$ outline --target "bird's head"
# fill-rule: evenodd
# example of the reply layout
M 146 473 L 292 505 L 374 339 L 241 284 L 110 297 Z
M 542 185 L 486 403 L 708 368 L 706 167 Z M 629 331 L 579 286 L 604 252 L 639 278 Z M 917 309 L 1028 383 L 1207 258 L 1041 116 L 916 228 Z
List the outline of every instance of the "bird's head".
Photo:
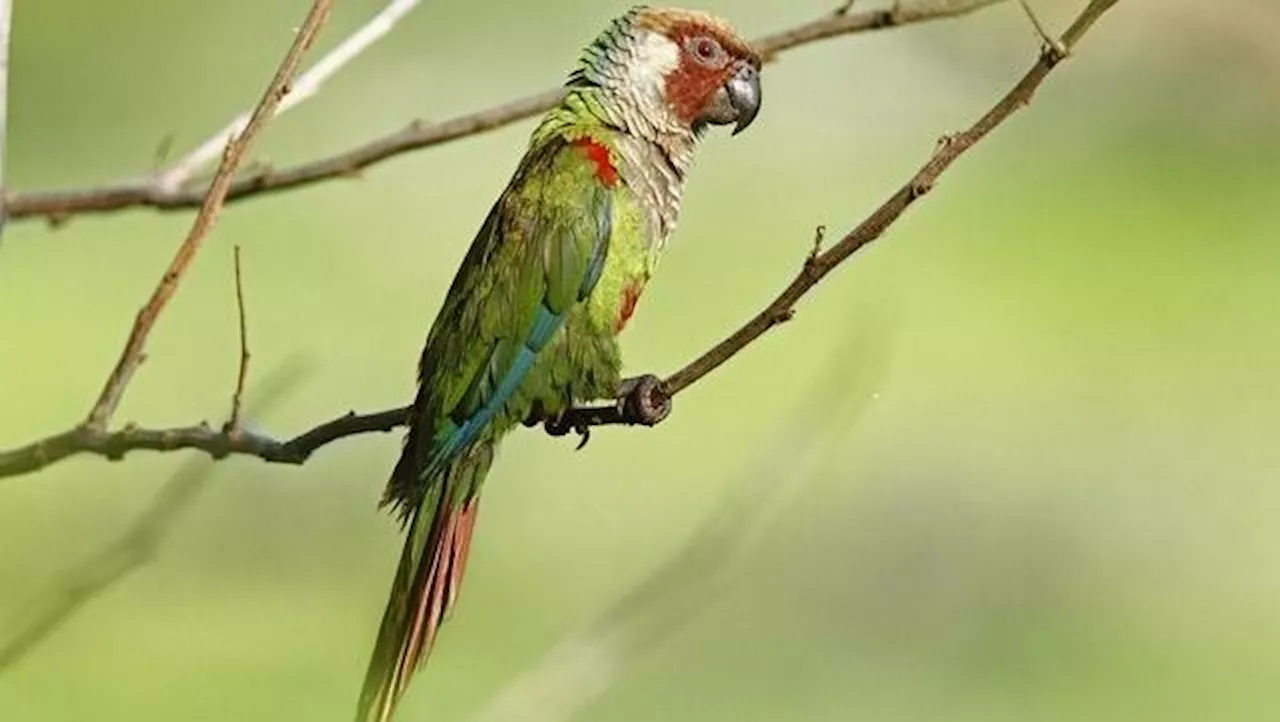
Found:
M 640 6 L 619 17 L 584 53 L 582 66 L 570 82 L 599 86 L 618 103 L 621 123 L 633 132 L 699 134 L 710 125 L 735 125 L 735 134 L 749 126 L 757 116 L 761 104 L 760 55 L 723 20 L 703 12 L 672 8 L 653 8 Z

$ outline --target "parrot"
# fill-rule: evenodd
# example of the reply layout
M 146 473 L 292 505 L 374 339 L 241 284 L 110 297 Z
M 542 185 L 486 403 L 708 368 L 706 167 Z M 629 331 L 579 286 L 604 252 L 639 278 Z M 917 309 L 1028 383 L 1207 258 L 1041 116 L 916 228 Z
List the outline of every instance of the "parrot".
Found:
M 639 5 L 616 17 L 583 51 L 564 85 L 562 100 L 540 119 L 510 180 L 481 225 L 452 282 L 430 330 L 418 366 L 418 384 L 401 453 L 380 502 L 397 513 L 406 533 L 403 548 L 358 703 L 356 722 L 387 722 L 434 644 L 438 630 L 457 602 L 476 523 L 480 494 L 501 438 L 531 418 L 553 419 L 581 402 L 617 398 L 625 384 L 618 341 L 677 223 L 684 185 L 698 143 L 711 126 L 734 126 L 733 136 L 751 125 L 761 108 L 761 55 L 724 20 L 700 11 Z

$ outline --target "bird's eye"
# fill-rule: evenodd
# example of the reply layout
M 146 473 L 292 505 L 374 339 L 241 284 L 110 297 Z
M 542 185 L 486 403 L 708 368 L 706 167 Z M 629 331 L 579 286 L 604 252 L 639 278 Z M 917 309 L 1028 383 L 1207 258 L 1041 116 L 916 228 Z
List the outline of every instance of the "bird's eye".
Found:
M 716 67 L 722 63 L 724 52 L 720 44 L 713 39 L 708 37 L 699 37 L 691 40 L 689 44 L 689 49 L 696 59 L 705 65 Z

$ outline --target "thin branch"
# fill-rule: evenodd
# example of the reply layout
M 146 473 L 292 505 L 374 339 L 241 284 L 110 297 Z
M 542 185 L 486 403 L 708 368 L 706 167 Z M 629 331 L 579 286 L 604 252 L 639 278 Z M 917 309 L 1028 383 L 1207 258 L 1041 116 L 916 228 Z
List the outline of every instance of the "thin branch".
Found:
M 59 577 L 50 585 L 34 594 L 13 619 L 4 625 L 5 635 L 0 642 L 0 673 L 7 671 L 58 630 L 84 605 L 153 559 L 159 547 L 181 515 L 205 488 L 215 466 L 203 458 L 186 461 L 161 489 L 148 507 L 115 542 Z M 256 415 L 278 403 L 293 392 L 304 378 L 295 364 L 288 364 L 271 374 L 250 401 L 250 407 Z
M 793 317 L 795 304 L 840 264 L 877 239 L 918 199 L 929 192 L 940 177 L 957 159 L 1029 101 L 1051 71 L 1066 57 L 1046 48 L 1037 62 L 996 105 L 965 131 L 945 138 L 931 157 L 906 184 L 829 250 L 808 254 L 797 276 L 767 307 L 724 340 L 661 382 L 662 391 L 668 399 L 699 381 L 777 325 Z M 117 459 L 135 449 L 157 450 L 200 449 L 216 458 L 232 454 L 255 456 L 269 462 L 299 464 L 324 445 L 352 435 L 391 430 L 407 422 L 409 406 L 366 415 L 346 414 L 285 442 L 254 433 L 233 437 L 213 430 L 206 424 L 186 428 L 151 430 L 129 427 L 115 433 L 84 426 L 0 454 L 0 478 L 29 473 L 72 455 L 87 453 Z M 1093 0 L 1060 39 L 1069 52 L 1101 15 L 1119 0 Z M 619 405 L 574 410 L 587 426 L 632 422 Z M 574 417 L 558 422 L 569 427 L 576 425 Z
M 327 80 L 392 30 L 398 22 L 419 4 L 421 0 L 391 0 L 385 7 L 302 74 L 287 90 L 272 117 L 278 117 L 316 94 Z M 230 123 L 170 167 L 157 173 L 150 181 L 159 192 L 166 193 L 178 192 L 202 169 L 220 154 L 227 144 L 245 129 L 250 121 L 252 113 L 248 110 L 235 117 Z
M 85 422 L 86 427 L 99 430 L 104 429 L 111 419 L 133 374 L 144 359 L 145 343 L 152 328 L 174 293 L 208 233 L 216 221 L 234 177 L 235 170 L 247 151 L 253 139 L 272 115 L 282 99 L 303 54 L 311 45 L 329 14 L 332 0 L 314 0 L 309 13 L 242 133 L 226 146 L 221 163 L 190 230 L 146 304 L 140 311 L 117 363 Z
M 238 317 L 240 352 L 236 385 L 232 398 L 231 409 L 225 429 L 230 435 L 240 433 L 241 405 L 246 383 L 250 353 L 248 349 L 247 324 L 242 278 L 241 247 L 237 244 L 234 248 L 234 267 L 235 293 Z
M 83 426 L 45 438 L 22 447 L 0 453 L 0 478 L 17 476 L 40 470 L 52 464 L 80 454 L 96 455 L 113 461 L 122 460 L 128 452 L 142 450 L 169 452 L 188 449 L 203 451 L 216 460 L 232 455 L 253 456 L 272 463 L 300 465 L 321 447 L 345 437 L 376 432 L 388 432 L 406 423 L 411 407 L 407 406 L 359 416 L 353 411 L 317 426 L 291 439 L 282 440 L 243 429 L 234 434 L 225 429 L 216 429 L 205 422 L 192 426 L 161 429 L 146 429 L 132 424 L 114 432 Z
M 1092 0 L 1082 14 L 1056 44 L 1046 44 L 1038 61 L 996 105 L 965 131 L 943 138 L 932 156 L 909 181 L 829 250 L 821 251 L 824 230 L 818 230 L 813 247 L 790 284 L 763 310 L 724 340 L 679 370 L 662 380 L 661 389 L 667 400 L 700 380 L 773 328 L 792 319 L 798 302 L 833 270 L 860 249 L 878 239 L 913 204 L 933 188 L 938 178 L 962 155 L 1015 112 L 1026 105 L 1052 69 L 1064 60 L 1083 34 L 1116 0 Z M 588 429 L 592 426 L 620 424 L 630 425 L 645 422 L 625 413 L 625 404 L 577 408 L 547 424 L 550 433 L 557 436 L 567 428 Z
M 665 391 L 672 396 L 704 377 L 775 326 L 793 317 L 795 304 L 833 270 L 860 249 L 876 240 L 913 204 L 932 189 L 941 175 L 962 155 L 1018 110 L 1027 105 L 1047 76 L 1067 56 L 1046 50 L 1032 68 L 984 115 L 965 131 L 944 138 L 932 156 L 913 177 L 860 224 L 828 250 L 809 257 L 791 283 L 762 311 L 719 344 L 664 380 Z M 1069 52 L 1098 18 L 1119 0 L 1092 0 L 1059 41 Z
M 401 130 L 328 157 L 279 170 L 264 168 L 238 178 L 227 193 L 227 202 L 305 186 L 333 179 L 356 177 L 364 169 L 396 156 L 494 130 L 546 111 L 561 100 L 564 90 L 557 87 L 438 123 L 415 121 Z M 186 209 L 199 205 L 204 194 L 199 187 L 161 188 L 146 178 L 98 187 L 11 194 L 8 201 L 12 219 L 46 218 L 57 223 L 76 215 L 106 212 L 139 206 L 162 210 Z M 899 7 L 835 15 L 828 13 L 820 19 L 756 39 L 755 44 L 769 62 L 782 53 L 804 45 L 846 35 L 959 16 L 990 6 L 1003 0 L 921 0 Z

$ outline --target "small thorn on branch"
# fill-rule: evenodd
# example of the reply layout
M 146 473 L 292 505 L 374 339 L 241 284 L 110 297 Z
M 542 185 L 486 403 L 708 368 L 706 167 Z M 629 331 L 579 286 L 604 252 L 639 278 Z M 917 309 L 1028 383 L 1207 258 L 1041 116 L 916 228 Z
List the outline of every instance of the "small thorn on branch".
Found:
M 838 8 L 834 12 L 834 16 L 841 17 L 846 15 L 851 11 L 857 0 L 844 0 Z

